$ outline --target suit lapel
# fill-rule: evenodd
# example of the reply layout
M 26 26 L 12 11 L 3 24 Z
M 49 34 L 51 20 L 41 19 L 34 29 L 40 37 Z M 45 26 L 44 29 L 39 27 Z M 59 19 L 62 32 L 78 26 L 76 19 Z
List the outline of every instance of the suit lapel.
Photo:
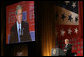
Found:
M 23 22 L 21 22 L 21 35 L 23 32 L 22 33 L 23 28 Z M 23 37 L 19 38 L 22 40 L 20 41 L 23 41 Z
M 23 22 L 21 22 L 21 31 L 23 28 Z
M 18 41 L 18 35 L 17 28 L 17 24 L 15 22 L 15 29 L 16 41 Z

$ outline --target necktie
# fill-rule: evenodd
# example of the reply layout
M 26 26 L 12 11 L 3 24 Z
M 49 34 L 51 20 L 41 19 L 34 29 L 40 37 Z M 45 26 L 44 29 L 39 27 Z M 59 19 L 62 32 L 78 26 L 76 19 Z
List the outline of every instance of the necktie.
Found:
M 20 28 L 19 27 L 19 37 L 21 34 Z

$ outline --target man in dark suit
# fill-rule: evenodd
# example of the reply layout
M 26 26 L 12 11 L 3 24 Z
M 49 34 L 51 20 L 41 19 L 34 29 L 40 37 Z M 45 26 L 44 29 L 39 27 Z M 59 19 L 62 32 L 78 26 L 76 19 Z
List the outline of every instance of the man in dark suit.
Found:
M 65 45 L 66 43 L 64 50 L 64 51 L 66 55 L 67 56 L 71 56 L 72 54 L 71 50 L 72 52 L 72 46 L 69 42 L 69 39 L 65 39 Z
M 16 19 L 17 19 L 16 23 L 12 26 L 11 30 L 9 43 L 14 43 L 23 42 L 32 41 L 30 35 L 29 30 L 29 26 L 27 22 L 22 21 L 22 8 L 19 4 L 16 8 Z

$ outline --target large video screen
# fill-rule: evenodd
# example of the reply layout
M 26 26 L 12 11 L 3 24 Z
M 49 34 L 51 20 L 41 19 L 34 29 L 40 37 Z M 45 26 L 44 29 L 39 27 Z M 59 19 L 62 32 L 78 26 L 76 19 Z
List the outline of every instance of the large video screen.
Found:
M 34 10 L 34 1 L 22 1 L 6 6 L 6 44 L 10 44 L 19 43 L 28 42 L 35 41 L 35 19 L 34 15 L 35 17 Z

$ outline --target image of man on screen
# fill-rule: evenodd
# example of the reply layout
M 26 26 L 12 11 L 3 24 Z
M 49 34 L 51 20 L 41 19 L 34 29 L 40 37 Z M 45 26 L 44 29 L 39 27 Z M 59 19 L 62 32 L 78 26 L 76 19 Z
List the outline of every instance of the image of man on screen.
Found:
M 23 42 L 27 42 L 32 41 L 30 36 L 29 29 L 29 24 L 27 22 L 23 21 L 22 20 L 22 6 L 21 5 L 17 5 L 16 10 L 16 17 L 17 21 L 15 23 L 12 27 L 10 33 L 10 38 L 9 43 L 14 43 Z

